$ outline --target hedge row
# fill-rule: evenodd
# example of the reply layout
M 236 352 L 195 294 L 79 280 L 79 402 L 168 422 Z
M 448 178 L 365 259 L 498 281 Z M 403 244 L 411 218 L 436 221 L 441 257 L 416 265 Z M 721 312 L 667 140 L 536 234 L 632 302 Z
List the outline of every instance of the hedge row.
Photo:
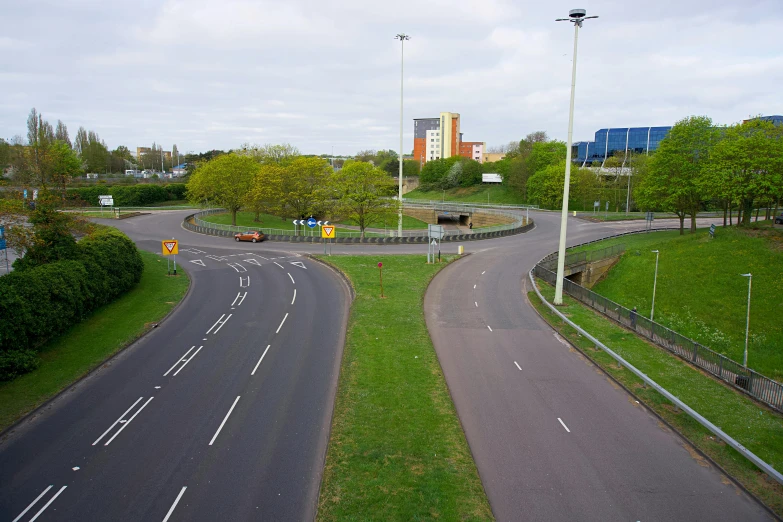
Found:
M 74 201 L 83 200 L 91 206 L 99 206 L 99 195 L 112 195 L 116 206 L 142 206 L 165 201 L 185 199 L 186 186 L 183 182 L 163 185 L 151 184 L 145 184 L 125 186 L 118 185 L 114 186 L 98 186 L 71 188 L 67 190 L 68 199 Z
M 143 261 L 133 242 L 118 230 L 101 229 L 78 242 L 78 259 L 61 261 L 15 271 L 0 278 L 0 381 L 8 380 L 33 369 L 37 363 L 36 351 L 48 340 L 63 333 L 90 314 L 95 309 L 112 301 L 132 288 L 139 282 L 143 268 Z

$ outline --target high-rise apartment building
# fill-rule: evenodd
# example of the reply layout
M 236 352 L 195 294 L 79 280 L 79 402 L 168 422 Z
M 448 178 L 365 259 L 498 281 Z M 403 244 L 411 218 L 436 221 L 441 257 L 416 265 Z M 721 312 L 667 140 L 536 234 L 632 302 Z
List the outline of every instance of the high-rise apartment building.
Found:
M 422 165 L 428 161 L 448 158 L 452 156 L 459 155 L 482 162 L 486 143 L 480 142 L 462 142 L 462 134 L 460 130 L 460 117 L 459 113 L 442 112 L 438 118 L 422 118 L 414 119 L 414 140 L 413 159 L 419 161 Z

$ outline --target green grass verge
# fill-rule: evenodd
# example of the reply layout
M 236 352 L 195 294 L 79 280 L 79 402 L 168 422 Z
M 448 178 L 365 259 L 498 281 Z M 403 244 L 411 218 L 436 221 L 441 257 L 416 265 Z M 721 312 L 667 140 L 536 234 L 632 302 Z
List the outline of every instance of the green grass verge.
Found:
M 679 358 L 649 343 L 578 302 L 564 295 L 564 305 L 559 308 L 562 313 L 648 376 L 778 470 L 783 470 L 783 417 L 687 364 Z M 675 411 L 671 403 L 651 388 L 645 387 L 639 378 L 617 364 L 615 360 L 567 325 L 542 304 L 532 290 L 527 294 L 532 304 L 555 329 L 577 346 L 590 358 L 626 387 L 737 480 L 779 514 L 783 516 L 783 488 L 726 444 L 715 439 L 713 435 L 682 411 Z M 555 290 L 547 284 L 539 284 L 542 294 L 551 303 Z M 703 458 L 697 454 L 691 453 L 698 462 Z
M 176 278 L 167 276 L 166 263 L 158 256 L 141 250 L 144 263 L 144 269 L 140 283 L 126 294 L 115 301 L 99 309 L 87 319 L 75 326 L 65 334 L 44 346 L 40 355 L 42 362 L 36 370 L 12 381 L 0 384 L 0 430 L 7 428 L 19 419 L 101 364 L 108 358 L 148 331 L 151 324 L 159 321 L 182 299 L 190 282 L 184 271 Z
M 642 220 L 646 220 L 646 212 L 629 212 L 627 215 L 624 211 L 618 212 L 611 211 L 609 212 L 602 211 L 594 213 L 591 211 L 577 211 L 577 217 L 595 221 L 608 222 L 615 221 Z M 722 213 L 710 212 L 704 212 L 697 215 L 698 218 L 714 217 L 716 220 L 716 225 L 722 222 Z M 653 219 L 672 219 L 677 218 L 677 214 L 665 212 L 656 212 Z M 690 226 L 690 217 L 686 217 L 685 224 L 686 228 Z
M 424 321 L 423 295 L 431 279 L 444 265 L 427 265 L 424 256 L 336 256 L 326 259 L 350 278 L 356 293 L 351 312 L 319 502 L 318 520 L 331 521 L 384 519 L 390 521 L 433 520 L 489 520 L 492 514 L 448 390 Z M 384 299 L 380 297 L 378 261 L 383 262 Z
M 237 226 L 244 227 L 250 229 L 272 228 L 294 231 L 293 219 L 284 219 L 273 215 L 265 214 L 260 215 L 261 222 L 254 221 L 255 214 L 252 212 L 246 212 L 242 211 L 237 213 Z M 403 215 L 403 229 L 427 229 L 427 223 L 412 217 Z M 231 225 L 231 217 L 229 213 L 223 214 L 215 214 L 202 217 L 203 221 L 219 224 Z M 396 230 L 397 224 L 397 218 L 395 216 L 389 218 L 386 223 L 387 228 Z M 367 227 L 384 229 L 384 221 L 372 223 Z M 349 221 L 340 224 L 347 225 L 356 225 Z M 301 230 L 301 225 L 297 229 Z
M 522 196 L 518 195 L 507 187 L 502 185 L 479 185 L 471 187 L 447 189 L 445 192 L 445 201 L 477 203 L 505 204 L 516 205 L 523 205 L 527 203 Z M 424 191 L 417 189 L 403 195 L 405 199 L 442 201 L 444 198 L 444 194 L 443 190 Z
M 605 279 L 594 287 L 594 291 L 629 308 L 636 306 L 641 315 L 650 317 L 655 266 L 655 255 L 652 250 L 660 250 L 654 319 L 658 322 L 692 339 L 741 363 L 743 359 L 747 306 L 748 280 L 739 273 L 753 273 L 748 366 L 778 382 L 783 379 L 783 232 L 768 226 L 764 229 L 717 228 L 714 240 L 703 230 L 682 236 L 675 231 L 632 235 L 592 244 L 584 248 L 592 250 L 619 243 L 626 244 L 626 252 L 617 265 L 612 268 Z

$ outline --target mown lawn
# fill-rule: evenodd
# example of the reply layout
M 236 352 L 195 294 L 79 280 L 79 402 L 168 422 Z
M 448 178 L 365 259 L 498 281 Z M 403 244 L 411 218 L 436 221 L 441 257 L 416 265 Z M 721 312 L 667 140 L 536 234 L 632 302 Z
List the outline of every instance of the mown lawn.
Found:
M 779 471 L 783 471 L 783 416 L 761 405 L 717 380 L 710 377 L 668 352 L 649 343 L 596 312 L 564 295 L 564 305 L 558 308 L 562 313 L 641 371 Z M 719 440 L 681 410 L 675 410 L 670 402 L 651 388 L 643 386 L 639 378 L 617 364 L 615 360 L 563 322 L 542 304 L 534 291 L 527 294 L 530 301 L 551 325 L 615 378 L 629 389 L 700 449 L 712 458 L 731 475 L 778 513 L 783 516 L 783 487 L 758 469 L 740 454 Z M 539 288 L 546 299 L 551 303 L 555 289 L 539 281 Z
M 445 264 L 427 265 L 425 256 L 333 256 L 326 260 L 349 276 L 357 296 L 352 306 L 319 502 L 318 520 L 329 521 L 383 520 L 388 521 L 438 520 L 491 520 L 492 516 L 476 467 L 459 422 L 424 321 L 423 296 L 430 280 Z M 378 262 L 383 262 L 383 287 L 385 298 L 380 297 Z
M 650 317 L 655 266 L 655 255 L 652 250 L 660 250 L 654 320 L 741 363 L 743 359 L 748 291 L 748 278 L 739 276 L 744 273 L 753 273 L 748 366 L 769 377 L 779 381 L 783 380 L 783 266 L 783 232 L 772 229 L 750 230 L 717 227 L 714 239 L 704 230 L 682 236 L 675 231 L 632 235 L 592 244 L 584 248 L 592 250 L 619 243 L 626 244 L 626 252 L 619 262 L 593 290 L 629 308 L 636 306 L 641 315 Z
M 42 362 L 36 370 L 5 383 L 0 383 L 0 430 L 7 428 L 20 418 L 101 364 L 108 358 L 141 336 L 170 311 L 184 296 L 189 284 L 188 275 L 182 270 L 176 278 L 167 276 L 166 261 L 160 257 L 140 250 L 144 263 L 144 269 L 140 283 L 126 294 L 115 301 L 99 309 L 87 319 L 75 326 L 65 334 L 44 346 L 40 355 Z

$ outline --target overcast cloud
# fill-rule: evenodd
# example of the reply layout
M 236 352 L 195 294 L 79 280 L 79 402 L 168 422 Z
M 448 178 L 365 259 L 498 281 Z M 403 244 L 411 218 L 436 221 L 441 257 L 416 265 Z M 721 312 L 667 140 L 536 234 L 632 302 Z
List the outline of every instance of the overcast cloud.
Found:
M 500 145 L 540 129 L 557 139 L 566 139 L 573 38 L 572 25 L 553 21 L 578 6 L 601 18 L 587 22 L 580 32 L 574 140 L 590 140 L 598 128 L 672 124 L 687 115 L 709 115 L 717 124 L 729 124 L 755 114 L 783 114 L 783 54 L 779 24 L 783 10 L 781 0 L 649 0 L 645 1 L 401 0 L 382 2 L 371 0 L 320 1 L 188 0 L 95 1 L 90 0 L 0 0 L 3 27 L 0 43 L 0 138 L 26 134 L 25 119 L 33 106 L 54 124 L 58 118 L 67 123 L 72 139 L 80 125 L 97 132 L 111 148 L 177 144 L 181 151 L 235 148 L 244 143 L 292 143 L 305 153 L 352 154 L 361 149 L 399 149 L 400 44 L 393 36 L 403 31 L 413 38 L 405 44 L 405 152 L 413 148 L 413 118 L 432 117 L 443 111 L 460 112 L 464 140 Z

